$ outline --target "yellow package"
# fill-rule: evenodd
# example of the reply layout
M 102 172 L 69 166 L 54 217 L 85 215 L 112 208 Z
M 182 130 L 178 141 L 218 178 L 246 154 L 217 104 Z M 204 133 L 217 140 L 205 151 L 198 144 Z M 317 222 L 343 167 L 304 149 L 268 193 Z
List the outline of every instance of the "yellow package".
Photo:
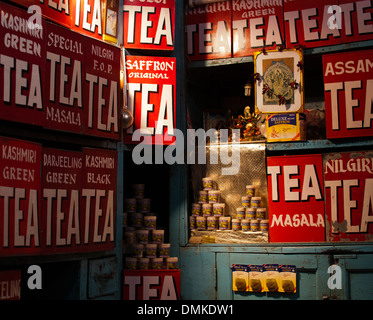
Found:
M 306 140 L 306 118 L 305 114 L 301 113 L 290 113 L 288 114 L 281 114 L 267 115 L 266 120 L 266 128 L 267 142 L 273 142 L 296 141 L 302 141 Z
M 279 280 L 280 285 L 279 288 L 279 292 L 291 293 L 295 293 L 296 291 L 296 266 L 294 265 L 280 265 L 279 268 Z
M 263 265 L 263 284 L 264 282 L 263 291 L 266 292 L 278 292 L 279 290 L 279 274 L 278 270 L 279 266 L 278 264 L 267 264 Z
M 263 290 L 263 274 L 262 269 L 263 271 L 262 265 L 249 265 L 249 290 L 247 291 L 254 292 L 262 292 Z
M 239 291 L 243 292 L 248 291 L 248 280 L 249 282 L 248 273 L 248 266 L 246 265 L 236 264 L 232 266 L 232 287 L 233 291 Z

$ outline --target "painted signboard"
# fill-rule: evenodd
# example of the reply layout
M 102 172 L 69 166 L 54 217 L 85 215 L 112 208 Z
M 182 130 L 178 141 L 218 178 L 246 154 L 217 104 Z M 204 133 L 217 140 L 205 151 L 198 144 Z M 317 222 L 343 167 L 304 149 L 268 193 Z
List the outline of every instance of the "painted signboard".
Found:
M 26 11 L 5 4 L 0 2 L 1 17 L 0 40 L 2 44 L 0 59 L 0 119 L 15 121 L 36 125 L 42 125 L 42 114 L 44 109 L 42 93 L 44 88 L 42 75 L 43 71 L 42 66 L 45 60 L 45 46 L 44 41 L 45 37 L 45 24 L 43 19 L 40 24 L 28 23 L 30 16 Z
M 373 136 L 373 128 L 372 124 L 373 114 L 372 110 L 373 94 L 373 50 L 358 51 L 324 55 L 323 60 L 325 108 L 326 118 L 326 128 L 327 138 L 339 138 L 356 137 Z
M 159 0 L 155 1 L 133 0 L 123 0 L 123 45 L 125 48 L 138 49 L 165 50 L 174 50 L 175 30 L 175 0 Z
M 86 38 L 86 44 L 85 67 L 86 72 L 85 79 L 86 115 L 85 133 L 89 135 L 117 139 L 119 139 L 119 115 L 120 65 L 120 59 L 121 53 L 120 48 L 108 44 L 91 38 Z
M 1 137 L 0 142 L 1 153 L 0 156 L 0 211 L 0 256 L 5 256 L 21 254 L 39 254 L 41 245 L 41 216 L 40 212 L 41 178 L 41 162 L 42 150 L 41 145 L 24 141 Z
M 176 300 L 180 299 L 180 269 L 172 270 L 162 269 L 160 270 L 124 270 L 123 300 Z
M 111 150 L 83 148 L 83 160 L 84 164 L 83 169 L 82 194 L 80 209 L 81 214 L 84 218 L 84 231 L 81 240 L 84 245 L 85 251 L 89 251 L 110 250 L 114 248 L 115 242 L 116 196 L 117 198 L 117 151 Z
M 65 252 L 77 252 L 82 247 L 83 241 L 84 222 L 83 215 L 80 211 L 79 207 L 81 200 L 81 186 L 84 166 L 82 153 L 48 148 L 43 148 L 43 157 L 42 161 L 43 167 L 42 187 L 43 191 L 42 198 L 42 232 L 43 236 L 42 249 L 42 254 L 49 254 Z
M 176 115 L 176 59 L 171 57 L 130 56 L 126 56 L 126 63 L 127 91 L 127 107 L 134 115 L 134 125 L 124 132 L 124 143 L 140 143 L 140 137 L 144 137 L 144 143 L 151 144 L 170 144 L 175 141 L 174 134 Z
M 325 241 L 324 205 L 323 188 L 323 180 L 322 155 L 300 155 L 298 156 L 289 156 L 267 157 L 268 190 L 269 232 L 269 242 L 318 242 Z
M 285 45 L 284 32 L 283 9 L 282 1 L 264 1 L 256 3 L 247 1 L 232 1 L 232 9 L 233 57 L 251 56 L 258 51 L 278 48 Z
M 339 241 L 343 242 L 360 241 L 372 241 L 373 237 L 373 215 L 372 211 L 373 205 L 373 152 L 357 151 L 357 152 L 325 154 L 323 159 L 324 163 L 326 223 L 327 227 L 327 241 Z
M 223 2 L 212 3 L 196 7 L 192 9 L 186 9 L 186 51 L 187 55 L 190 60 L 201 60 L 223 58 L 230 58 L 232 55 L 232 38 L 231 40 L 232 18 L 231 1 L 221 1 Z
M 20 300 L 21 292 L 21 270 L 9 270 L 5 271 L 0 271 L 0 300 Z
M 47 22 L 46 41 L 47 48 L 46 59 L 46 64 L 44 64 L 44 75 L 46 79 L 45 83 L 44 94 L 44 117 L 43 126 L 49 129 L 72 132 L 81 134 L 84 132 L 85 118 L 87 115 L 85 103 L 84 91 L 85 81 L 84 82 L 86 54 L 85 37 L 79 34 Z

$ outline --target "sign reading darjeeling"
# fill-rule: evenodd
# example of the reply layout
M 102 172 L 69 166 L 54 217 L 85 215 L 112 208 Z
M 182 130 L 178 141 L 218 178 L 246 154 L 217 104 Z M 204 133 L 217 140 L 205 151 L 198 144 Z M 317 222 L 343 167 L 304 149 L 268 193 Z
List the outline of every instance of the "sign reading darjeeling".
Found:
M 24 255 L 65 253 L 109 250 L 114 249 L 115 233 L 117 170 L 117 152 L 112 150 L 85 149 L 81 152 L 42 148 L 40 144 L 0 137 L 0 146 L 0 256 Z
M 176 59 L 171 57 L 128 56 L 127 55 L 126 60 L 127 90 L 127 107 L 134 115 L 134 125 L 124 132 L 124 143 L 140 143 L 140 136 L 144 136 L 144 143 L 151 144 L 172 144 L 175 140 L 174 133 L 176 117 Z M 136 132 L 136 138 L 133 136 Z
M 5 271 L 0 271 L 0 300 L 20 300 L 21 292 L 21 270 L 9 270 Z
M 146 0 L 123 0 L 123 46 L 126 48 L 146 49 L 159 50 L 174 50 L 175 30 L 175 0 Z
M 372 124 L 373 114 L 372 110 L 373 96 L 373 50 L 368 50 L 364 51 L 358 51 L 335 54 L 323 55 L 324 88 L 327 138 L 339 138 L 354 137 L 373 136 L 373 128 Z
M 328 154 L 324 155 L 325 202 L 327 225 L 327 241 L 372 241 L 373 237 L 373 152 L 360 152 L 358 151 L 353 153 L 342 153 Z
M 42 240 L 41 233 L 41 216 L 40 212 L 41 186 L 41 163 L 42 149 L 41 145 L 24 141 L 0 137 L 0 201 L 0 256 L 5 256 L 21 254 L 39 254 Z
M 324 203 L 323 190 L 323 180 L 322 155 L 308 155 L 306 156 L 290 156 L 268 157 L 267 160 L 269 227 L 269 238 L 270 242 L 314 242 L 325 241 Z

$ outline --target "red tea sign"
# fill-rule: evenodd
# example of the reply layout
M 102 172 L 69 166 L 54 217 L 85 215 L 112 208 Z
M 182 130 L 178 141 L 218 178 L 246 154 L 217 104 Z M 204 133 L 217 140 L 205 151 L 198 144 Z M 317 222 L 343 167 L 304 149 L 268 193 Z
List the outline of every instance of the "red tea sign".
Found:
M 373 237 L 373 152 L 357 152 L 352 153 L 342 153 L 328 154 L 324 155 L 325 202 L 326 203 L 327 237 L 327 241 L 372 241 Z
M 14 121 L 36 125 L 41 125 L 42 121 L 42 115 L 44 107 L 42 94 L 43 90 L 42 66 L 45 61 L 45 25 L 44 20 L 39 22 L 43 25 L 37 24 L 29 24 L 28 19 L 32 16 L 27 11 L 10 6 L 0 2 L 1 17 L 0 40 L 2 44 L 0 63 L 0 118 L 5 120 Z
M 119 111 L 120 65 L 120 57 L 121 53 L 120 48 L 86 36 L 86 55 L 84 56 L 86 73 L 84 78 L 85 82 L 85 106 L 86 122 L 84 126 L 85 134 L 115 139 L 119 139 Z
M 45 66 L 46 86 L 44 89 L 45 104 L 44 119 L 43 126 L 50 129 L 66 131 L 83 134 L 83 127 L 85 123 L 85 117 L 89 114 L 84 112 L 87 106 L 84 106 L 85 64 L 86 56 L 85 37 L 79 34 L 53 24 L 47 23 L 47 33 L 46 31 L 47 45 L 46 62 Z
M 323 55 L 324 88 L 327 138 L 339 138 L 354 137 L 373 136 L 373 128 L 372 124 L 373 114 L 372 110 L 373 94 L 373 50 L 360 51 Z
M 21 292 L 21 270 L 10 270 L 6 271 L 0 271 L 0 300 L 20 300 Z
M 178 300 L 180 297 L 180 270 L 165 270 L 125 270 L 124 273 L 123 300 Z
M 284 37 L 283 6 L 281 1 L 259 2 L 253 5 L 253 2 L 233 1 L 232 4 L 233 15 L 232 20 L 233 46 L 233 57 L 249 56 L 263 49 L 274 49 L 284 44 Z
M 174 136 L 176 116 L 176 59 L 171 57 L 128 56 L 127 55 L 126 60 L 127 92 L 127 108 L 134 114 L 134 125 L 125 131 L 124 138 L 125 143 L 139 143 L 140 136 L 144 137 L 146 144 L 170 144 L 175 141 Z M 134 133 L 139 137 L 134 139 Z
M 231 1 L 221 1 L 223 2 L 212 3 L 204 5 L 198 6 L 192 9 L 187 9 L 186 14 L 186 44 L 187 56 L 192 60 L 201 60 L 223 58 L 228 58 L 232 57 L 231 50 L 232 41 L 231 36 L 231 28 L 232 18 Z
M 79 208 L 81 200 L 81 186 L 83 175 L 83 154 L 80 152 L 76 152 L 47 148 L 43 148 L 43 171 L 42 186 L 43 190 L 42 201 L 42 227 L 43 233 L 42 254 L 48 254 L 64 252 L 78 252 L 83 243 L 84 220 Z
M 319 242 L 325 240 L 324 206 L 323 189 L 323 182 L 322 159 L 321 155 L 309 155 L 305 156 L 290 156 L 268 157 L 267 160 L 269 227 L 269 238 L 270 242 Z
M 40 201 L 41 189 L 41 158 L 42 150 L 39 144 L 18 140 L 1 137 L 0 142 L 1 153 L 0 156 L 0 211 L 0 256 L 7 256 L 21 254 L 35 254 L 40 253 L 41 239 Z
M 85 250 L 87 251 L 110 250 L 114 248 L 115 236 L 115 227 L 117 187 L 117 151 L 111 150 L 83 148 L 83 169 L 82 196 L 80 209 L 84 220 L 84 231 L 81 240 L 84 244 Z
M 159 0 L 155 1 L 133 0 L 123 0 L 123 45 L 125 48 L 140 49 L 165 50 L 174 50 L 175 25 L 175 0 Z

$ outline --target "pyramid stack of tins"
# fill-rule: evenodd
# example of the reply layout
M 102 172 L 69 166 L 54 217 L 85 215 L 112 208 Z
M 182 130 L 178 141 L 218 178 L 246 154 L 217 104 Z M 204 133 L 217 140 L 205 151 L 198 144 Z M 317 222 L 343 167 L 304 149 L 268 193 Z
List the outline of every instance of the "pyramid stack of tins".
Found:
M 198 202 L 192 204 L 189 228 L 204 231 L 228 230 L 232 227 L 230 227 L 231 218 L 226 216 L 225 215 L 225 203 L 220 202 L 221 200 L 220 191 L 216 189 L 216 184 L 213 178 L 209 177 L 202 178 L 203 190 L 199 190 L 198 197 Z
M 124 245 L 126 249 L 125 264 L 125 269 L 177 269 L 178 257 L 170 257 L 170 243 L 164 243 L 164 230 L 157 228 L 157 215 L 150 212 L 151 204 L 151 199 L 144 197 L 145 184 L 133 184 L 132 189 L 133 197 L 124 199 L 125 212 L 123 213 Z
M 264 232 L 268 232 L 268 221 L 266 208 L 264 203 L 262 203 L 262 197 L 254 195 L 256 189 L 254 185 L 246 185 L 246 194 L 241 198 L 242 204 L 241 202 L 242 207 L 236 208 L 236 217 L 234 225 L 233 230 L 237 230 L 257 232 L 259 231 Z

